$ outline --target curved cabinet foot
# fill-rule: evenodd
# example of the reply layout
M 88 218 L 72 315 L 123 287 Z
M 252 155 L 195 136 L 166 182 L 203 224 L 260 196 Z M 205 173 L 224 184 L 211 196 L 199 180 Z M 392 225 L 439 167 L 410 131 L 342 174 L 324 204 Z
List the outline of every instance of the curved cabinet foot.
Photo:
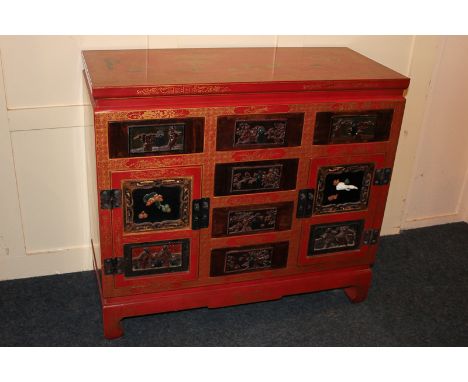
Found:
M 358 303 L 363 301 L 367 298 L 369 287 L 369 285 L 355 285 L 357 286 L 353 286 L 345 288 L 344 287 L 344 291 L 347 296 L 352 303 Z
M 111 310 L 103 308 L 103 320 L 104 334 L 105 338 L 110 339 L 114 339 L 123 336 L 123 330 L 121 325 L 121 321 L 122 317 Z

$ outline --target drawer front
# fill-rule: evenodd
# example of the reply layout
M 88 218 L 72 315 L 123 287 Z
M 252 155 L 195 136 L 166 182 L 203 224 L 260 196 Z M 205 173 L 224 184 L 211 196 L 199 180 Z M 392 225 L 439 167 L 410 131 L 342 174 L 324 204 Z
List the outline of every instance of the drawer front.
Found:
M 338 144 L 367 142 L 384 141 L 388 140 L 390 132 L 393 116 L 393 110 L 374 110 L 370 111 L 348 112 L 341 113 L 327 112 L 317 112 L 316 119 L 313 144 L 317 145 Z
M 244 273 L 256 272 L 286 267 L 288 254 L 289 242 L 275 243 L 244 247 L 215 249 L 211 251 L 211 270 L 210 274 L 212 277 L 217 276 L 221 276 Z
M 217 164 L 215 168 L 215 196 L 232 195 L 289 190 L 294 189 L 296 185 L 296 181 L 298 164 L 298 159 L 290 159 L 288 160 L 254 162 L 246 162 L 222 164 Z
M 219 237 L 245 235 L 259 233 L 269 231 L 280 231 L 287 230 L 291 228 L 293 210 L 294 206 L 294 202 L 285 202 L 281 203 L 220 208 L 215 208 L 213 211 L 212 237 Z
M 118 158 L 148 156 L 197 153 L 203 151 L 204 118 L 182 118 L 178 119 L 150 120 L 109 122 L 108 136 L 109 144 L 109 154 L 110 158 Z
M 288 113 L 286 114 L 267 114 L 245 115 L 221 116 L 217 118 L 217 142 L 216 146 L 218 151 L 278 147 L 299 146 L 301 142 L 304 119 L 304 113 Z

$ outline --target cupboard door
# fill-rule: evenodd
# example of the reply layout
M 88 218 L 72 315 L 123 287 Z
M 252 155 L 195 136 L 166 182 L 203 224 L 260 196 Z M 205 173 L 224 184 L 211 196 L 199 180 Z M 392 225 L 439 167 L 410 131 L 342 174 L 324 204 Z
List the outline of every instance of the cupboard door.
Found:
M 310 265 L 315 270 L 321 270 L 360 265 L 372 263 L 375 254 L 374 245 L 377 239 L 379 227 L 374 227 L 374 219 L 379 202 L 385 199 L 385 190 L 380 181 L 379 175 L 385 163 L 385 155 L 380 153 L 375 155 L 351 155 L 340 157 L 315 158 L 311 162 L 308 192 L 313 195 L 311 204 L 307 210 L 311 213 L 302 220 L 301 236 L 302 236 L 298 262 L 302 265 Z
M 112 210 L 113 242 L 113 256 L 121 261 L 120 273 L 114 275 L 114 284 L 115 288 L 151 285 L 153 283 L 161 284 L 196 279 L 198 273 L 199 231 L 191 229 L 192 201 L 201 197 L 201 165 L 191 167 L 165 168 L 137 171 L 112 172 L 111 177 L 112 188 L 121 190 L 122 196 L 121 206 Z

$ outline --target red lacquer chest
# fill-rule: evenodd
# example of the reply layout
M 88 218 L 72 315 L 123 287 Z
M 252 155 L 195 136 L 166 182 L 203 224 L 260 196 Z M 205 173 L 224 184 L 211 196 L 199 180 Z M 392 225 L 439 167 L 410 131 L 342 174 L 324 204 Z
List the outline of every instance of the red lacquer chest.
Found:
M 293 294 L 341 288 L 354 303 L 365 299 L 370 283 L 405 103 L 404 95 L 409 79 L 347 48 L 232 48 L 220 49 L 83 51 L 84 72 L 92 106 L 87 137 L 88 179 L 94 261 L 102 302 L 105 337 L 114 338 L 122 335 L 120 320 L 126 317 L 200 307 L 217 307 L 276 299 Z

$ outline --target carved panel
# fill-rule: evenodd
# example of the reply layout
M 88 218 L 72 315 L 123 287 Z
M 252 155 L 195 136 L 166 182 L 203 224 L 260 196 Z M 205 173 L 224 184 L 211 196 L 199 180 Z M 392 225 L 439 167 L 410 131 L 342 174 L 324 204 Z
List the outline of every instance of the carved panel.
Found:
M 308 256 L 311 256 L 324 253 L 337 252 L 355 249 L 360 246 L 361 237 L 364 221 L 360 220 L 358 221 L 352 221 L 312 226 L 310 231 L 308 252 Z
M 179 240 L 162 241 L 134 244 L 128 244 L 124 245 L 124 258 L 125 263 L 124 268 L 125 276 L 131 277 L 134 276 L 180 272 L 187 271 L 189 267 L 189 239 L 177 239 Z
M 342 165 L 325 167 L 321 167 L 318 172 L 316 197 L 314 207 L 314 214 L 320 214 L 335 213 L 360 210 L 366 209 L 368 202 L 374 166 L 373 164 L 354 164 L 352 165 Z
M 246 191 L 271 190 L 280 189 L 280 182 L 282 174 L 282 164 L 266 166 L 251 166 L 233 167 L 232 170 L 230 192 L 234 193 Z
M 285 140 L 287 120 L 283 119 L 279 119 L 275 120 L 238 120 L 235 122 L 234 139 L 233 147 L 252 146 L 276 146 L 284 144 Z
M 181 123 L 177 124 L 164 124 L 142 125 L 132 125 L 128 126 L 129 132 L 129 150 L 130 154 L 155 153 L 161 154 L 178 153 L 184 152 L 184 144 L 185 124 Z
M 211 276 L 225 275 L 279 268 L 285 267 L 287 262 L 288 246 L 288 242 L 283 242 L 251 247 L 244 247 L 233 249 L 229 248 L 213 250 L 212 253 L 211 272 Z
M 254 233 L 257 231 L 274 230 L 276 224 L 277 212 L 278 212 L 276 208 L 271 208 L 267 209 L 248 210 L 238 211 L 229 211 L 227 233 L 229 235 L 234 235 L 242 233 Z
M 189 226 L 189 212 L 191 196 L 191 179 L 187 178 L 179 178 L 177 179 L 167 179 L 132 181 L 127 181 L 123 182 L 124 201 L 124 228 L 126 232 L 136 232 L 152 230 L 171 229 L 177 229 Z
M 227 252 L 225 256 L 224 273 L 231 273 L 235 272 L 237 273 L 265 268 L 270 268 L 272 264 L 273 248 L 271 247 L 267 247 L 265 248 L 260 248 L 247 250 L 231 251 Z
M 368 115 L 349 115 L 333 116 L 331 119 L 331 124 L 330 143 L 343 143 L 355 140 L 356 141 L 369 141 L 374 140 L 377 118 L 377 114 L 370 114 Z

